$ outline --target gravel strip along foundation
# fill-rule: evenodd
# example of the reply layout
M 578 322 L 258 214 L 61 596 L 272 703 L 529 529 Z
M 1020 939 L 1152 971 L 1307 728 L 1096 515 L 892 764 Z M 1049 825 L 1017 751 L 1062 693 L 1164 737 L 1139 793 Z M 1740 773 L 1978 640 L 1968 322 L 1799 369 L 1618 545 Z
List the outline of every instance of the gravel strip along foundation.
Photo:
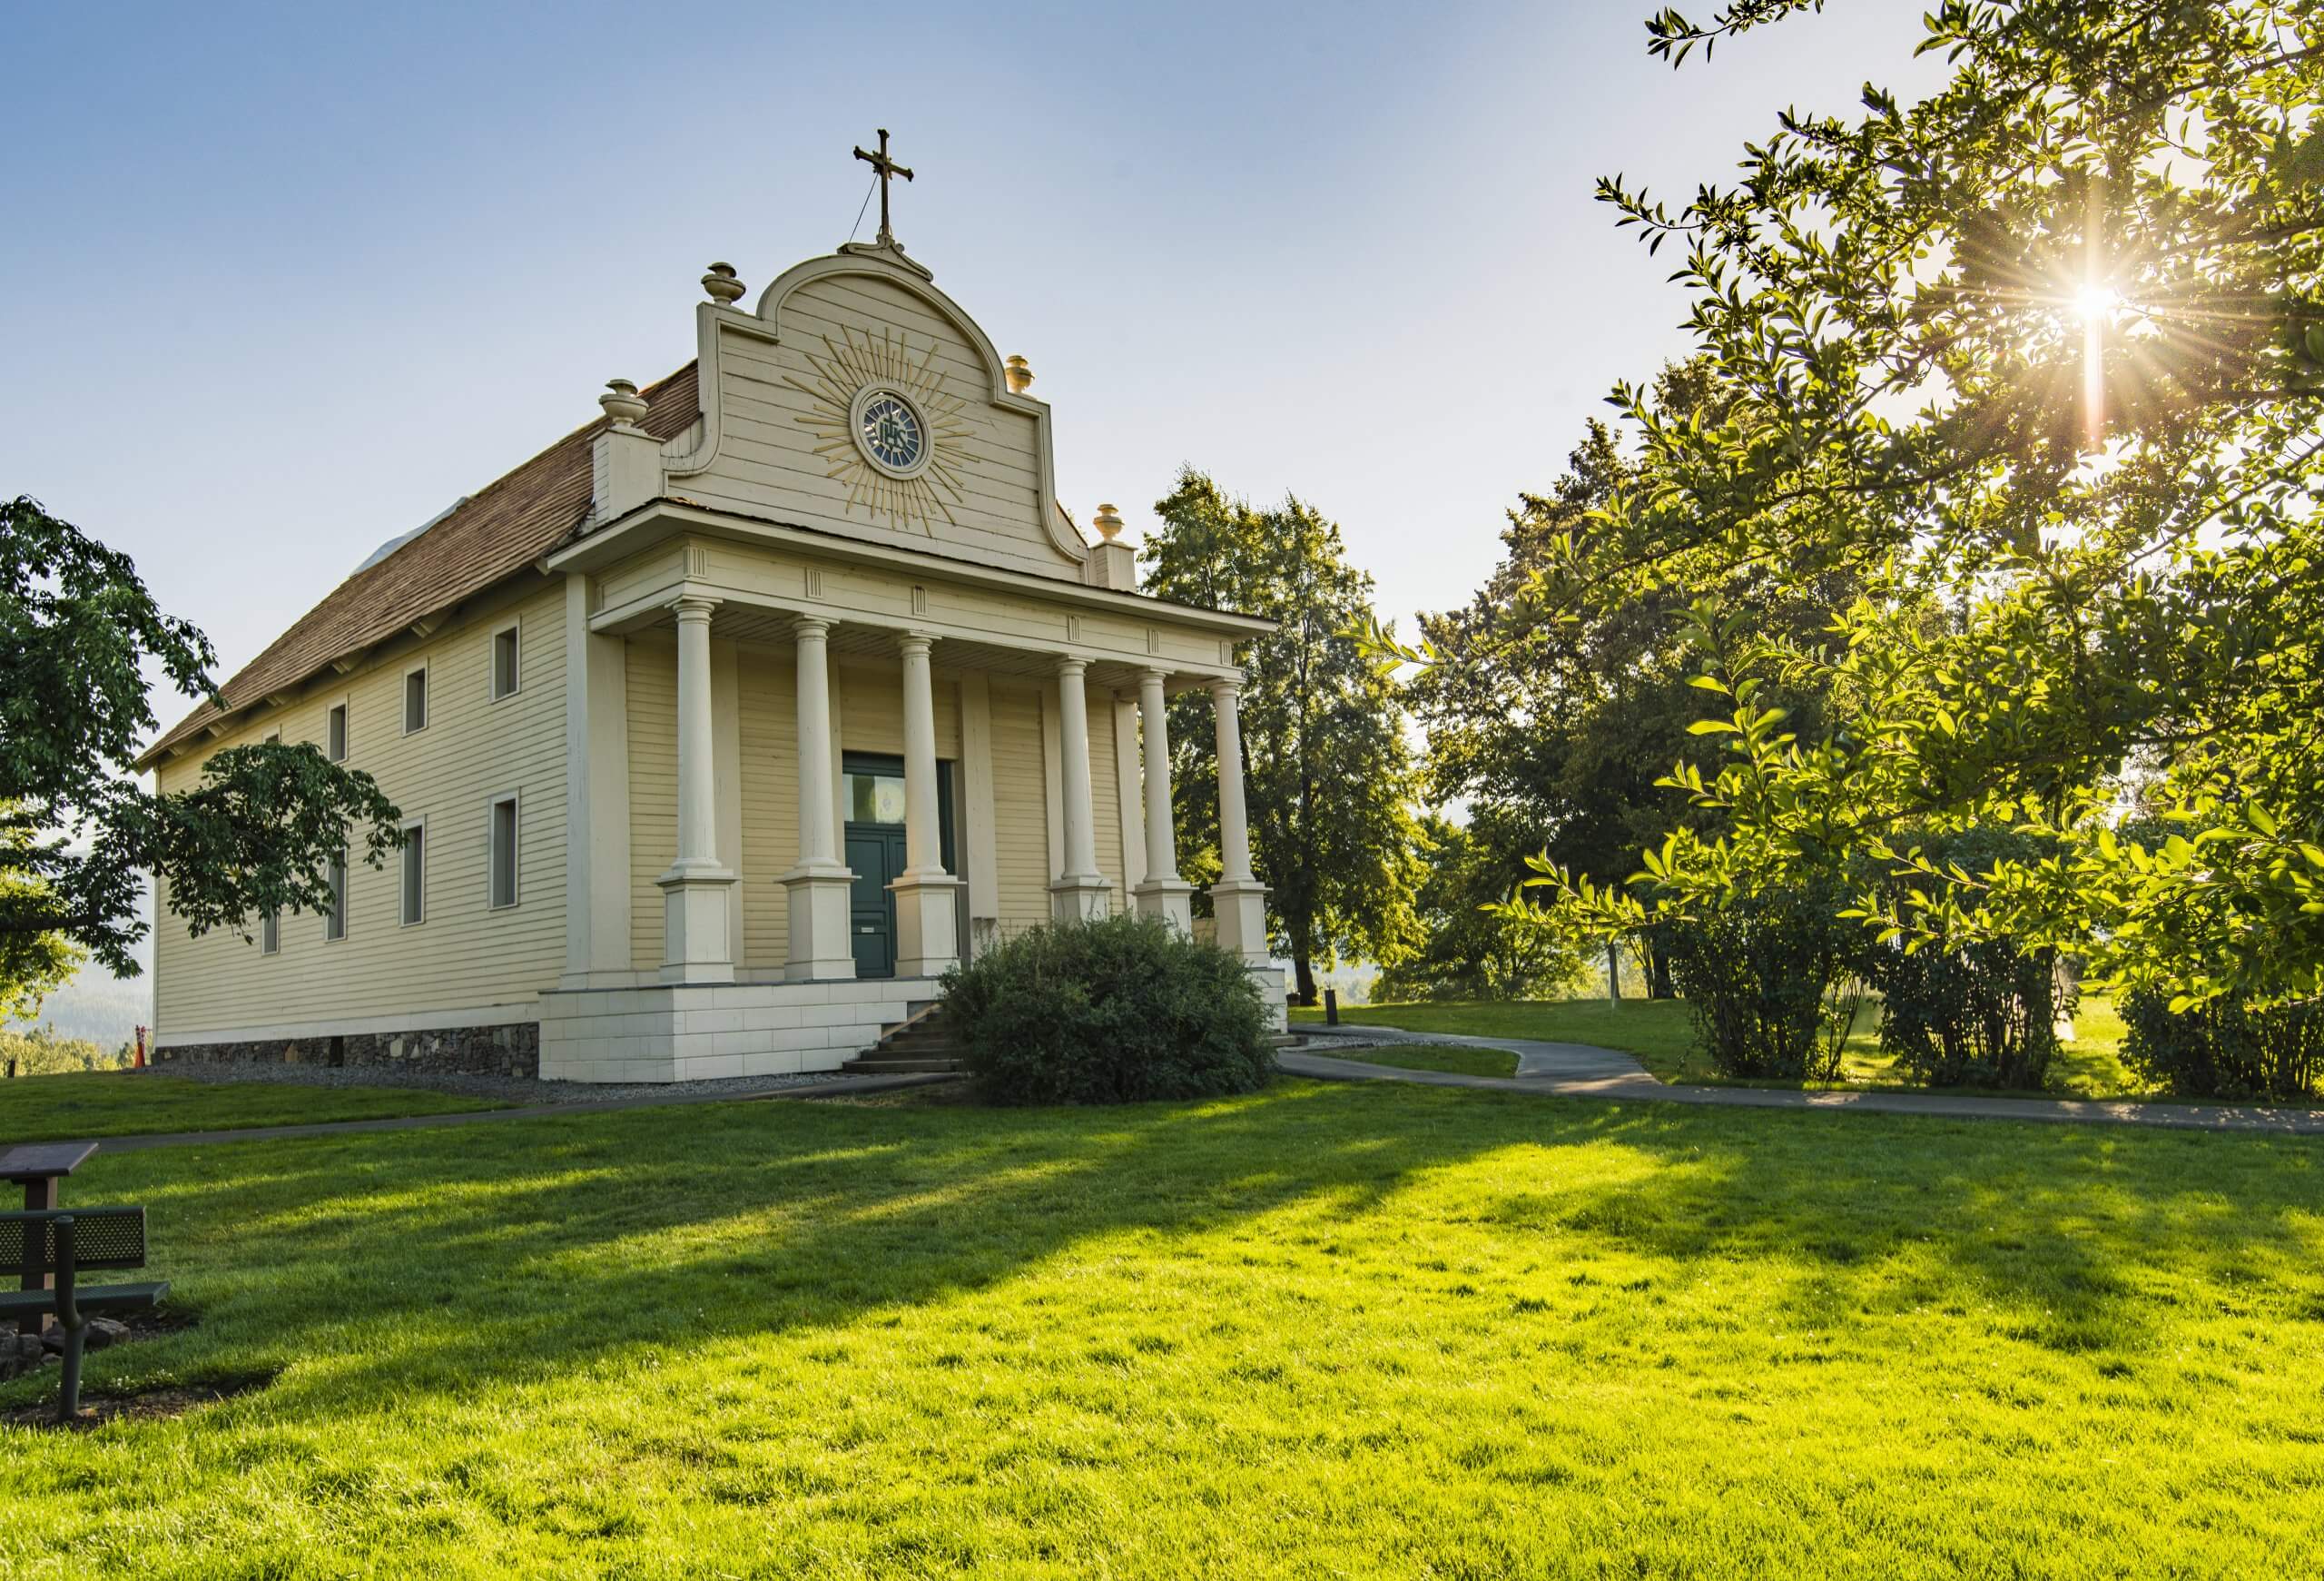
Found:
M 842 1078 L 838 1072 L 669 1082 L 599 1083 L 403 1070 L 376 1066 L 340 1067 L 267 1062 L 187 1062 L 127 1073 L 133 1078 L 145 1074 L 214 1083 L 269 1082 L 321 1087 L 414 1088 L 525 1105 L 591 1102 L 632 1098 L 725 1095 L 741 1098 L 765 1092 L 821 1085 Z

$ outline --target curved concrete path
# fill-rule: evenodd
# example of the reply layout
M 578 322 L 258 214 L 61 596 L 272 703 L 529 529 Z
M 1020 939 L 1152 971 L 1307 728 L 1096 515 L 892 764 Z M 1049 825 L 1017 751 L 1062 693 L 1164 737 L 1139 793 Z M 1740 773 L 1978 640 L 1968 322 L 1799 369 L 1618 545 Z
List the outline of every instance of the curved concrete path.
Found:
M 2083 1100 L 1988 1098 L 1925 1093 L 1809 1091 L 1662 1083 L 1628 1054 L 1589 1045 L 1529 1040 L 1429 1033 L 1344 1024 L 1334 1029 L 1305 1024 L 1296 1029 L 1312 1040 L 1307 1050 L 1284 1050 L 1277 1058 L 1285 1072 L 1324 1079 L 1383 1080 L 1560 1096 L 1631 1100 L 1711 1106 L 1866 1112 L 2058 1122 L 2093 1122 L 2324 1136 L 2324 1111 L 2253 1106 Z M 1518 1054 L 1518 1074 L 1507 1079 L 1409 1070 L 1334 1057 L 1324 1051 L 1334 1041 L 1354 1049 L 1413 1042 L 1506 1050 Z

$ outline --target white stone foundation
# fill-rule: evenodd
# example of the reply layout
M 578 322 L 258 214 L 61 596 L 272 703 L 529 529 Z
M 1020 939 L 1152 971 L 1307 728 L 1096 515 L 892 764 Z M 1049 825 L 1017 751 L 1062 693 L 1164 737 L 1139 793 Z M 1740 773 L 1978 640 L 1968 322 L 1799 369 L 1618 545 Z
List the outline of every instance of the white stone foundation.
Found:
M 1246 970 L 1257 986 L 1269 1011 L 1273 1030 L 1279 1033 L 1288 1031 L 1288 1007 L 1285 973 L 1281 969 L 1271 966 L 1246 966 Z
M 931 977 L 893 979 L 656 985 L 561 989 L 540 995 L 540 1075 L 543 1079 L 607 1082 L 673 1082 L 832 1071 L 877 1041 L 884 1027 L 905 1019 L 910 1007 L 936 999 L 940 983 Z

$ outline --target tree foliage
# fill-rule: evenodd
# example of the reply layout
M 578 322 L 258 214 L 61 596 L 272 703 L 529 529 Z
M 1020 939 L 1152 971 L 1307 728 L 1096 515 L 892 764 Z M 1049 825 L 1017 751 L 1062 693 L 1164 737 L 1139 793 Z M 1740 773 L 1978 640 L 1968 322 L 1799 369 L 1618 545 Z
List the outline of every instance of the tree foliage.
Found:
M 1550 613 L 1604 612 L 1656 589 L 1682 603 L 1717 760 L 1670 776 L 1719 831 L 1675 828 L 1628 892 L 1565 869 L 1539 875 L 1560 918 L 1607 932 L 1715 907 L 1777 870 L 1872 864 L 1848 911 L 1905 948 L 1955 947 L 1983 938 L 2085 952 L 2098 979 L 2184 1009 L 2228 995 L 2254 1010 L 2317 996 L 2324 949 L 2324 13 L 2288 0 L 1944 0 L 1921 46 L 1951 63 L 1945 86 L 1915 104 L 1873 86 L 1853 116 L 1782 115 L 1730 186 L 1704 186 L 1676 212 L 1615 177 L 1600 192 L 1653 250 L 1675 251 L 1708 387 L 1685 410 L 1630 385 L 1614 394 L 1636 437 L 1636 474 L 1556 550 L 1541 598 Z M 1844 572 L 1862 586 L 1814 642 L 1765 630 L 1723 596 L 1741 569 L 1794 580 Z M 1804 0 L 1741 0 L 1700 27 L 1669 11 L 1650 24 L 1654 49 L 1672 58 L 1812 6 Z M 2019 829 L 2036 847 L 1974 868 L 1931 855 L 1942 836 L 1977 826 Z M 2171 832 L 2152 843 L 2116 831 L 2126 795 L 2161 807 Z M 1819 724 L 1792 718 L 1777 695 L 1805 681 L 1835 703 Z
M 184 697 L 211 697 L 213 649 L 198 628 L 159 609 L 127 557 L 103 547 L 23 497 L 0 507 L 0 992 L 21 996 L 40 981 L 41 962 L 84 951 L 125 977 L 140 971 L 132 951 L 146 931 L 136 906 L 147 874 L 165 884 L 169 906 L 197 934 L 220 926 L 244 933 L 268 911 L 326 911 L 333 899 L 326 865 L 348 849 L 350 826 L 374 866 L 400 843 L 397 812 L 369 776 L 330 763 L 315 746 L 270 743 L 225 748 L 209 757 L 198 785 L 163 796 L 143 790 L 133 767 L 141 742 L 156 728 L 144 671 L 149 665 Z
M 1188 468 L 1157 509 L 1163 528 L 1147 547 L 1144 589 L 1161 598 L 1270 618 L 1279 629 L 1248 644 L 1240 715 L 1254 867 L 1266 886 L 1273 944 L 1294 963 L 1301 1002 L 1314 1003 L 1315 969 L 1348 956 L 1389 960 L 1406 944 L 1416 873 L 1413 766 L 1396 688 L 1371 665 L 1358 633 L 1374 624 L 1372 578 L 1348 563 L 1337 528 L 1295 497 L 1265 512 L 1227 496 L 1207 477 Z M 1201 884 L 1218 875 L 1216 738 L 1210 701 L 1197 693 L 1173 703 L 1169 724 L 1184 875 Z
M 1512 1000 L 1558 996 L 1581 974 L 1583 963 L 1575 945 L 1545 930 L 1509 917 L 1497 906 L 1511 896 L 1526 874 L 1522 859 L 1512 860 L 1473 829 L 1430 813 L 1419 820 L 1419 848 L 1423 874 L 1416 891 L 1414 939 L 1409 949 L 1386 963 L 1371 989 L 1374 1000 L 1386 1002 L 1439 999 Z
M 1523 495 L 1502 534 L 1503 559 L 1466 608 L 1422 618 L 1423 664 L 1410 683 L 1413 709 L 1427 730 L 1427 787 L 1438 804 L 1466 803 L 1472 835 L 1486 843 L 1507 874 L 1503 897 L 1523 878 L 1532 856 L 1601 884 L 1619 884 L 1638 868 L 1640 849 L 1657 845 L 1681 823 L 1714 834 L 1719 819 L 1666 784 L 1672 764 L 1689 747 L 1700 696 L 1690 687 L 1695 655 L 1671 620 L 1678 602 L 1670 589 L 1654 585 L 1578 611 L 1560 607 L 1543 595 L 1563 564 L 1566 544 L 1636 479 L 1609 426 L 1594 420 L 1550 492 Z M 1807 639 L 1820 630 L 1848 585 L 1837 573 L 1795 583 L 1745 568 L 1724 580 L 1723 597 L 1764 628 Z M 1658 399 L 1673 406 L 1699 404 L 1705 386 L 1701 369 L 1675 364 L 1658 380 Z M 1656 932 L 1633 941 L 1644 959 L 1650 993 L 1669 993 L 1668 963 Z M 1796 714 L 1813 719 L 1823 704 L 1809 675 L 1780 698 Z

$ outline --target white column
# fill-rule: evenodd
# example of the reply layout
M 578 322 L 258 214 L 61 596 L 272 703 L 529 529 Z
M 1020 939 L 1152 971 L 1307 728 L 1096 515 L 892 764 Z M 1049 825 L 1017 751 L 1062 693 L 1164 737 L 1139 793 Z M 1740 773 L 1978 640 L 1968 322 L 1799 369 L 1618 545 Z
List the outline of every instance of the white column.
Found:
M 1183 933 L 1191 933 L 1191 886 L 1180 879 L 1176 865 L 1176 841 L 1164 670 L 1150 668 L 1140 673 L 1139 707 L 1142 739 L 1146 876 L 1134 891 L 1140 914 L 1160 916 Z
M 1064 868 L 1051 884 L 1053 916 L 1059 919 L 1087 919 L 1104 915 L 1108 906 L 1108 885 L 1097 868 L 1085 686 L 1086 660 L 1061 657 L 1058 667 Z
M 717 779 L 711 688 L 710 622 L 718 600 L 687 594 L 674 602 L 678 637 L 676 713 L 677 762 L 677 853 L 670 869 L 658 880 L 665 899 L 665 954 L 662 976 L 675 982 L 732 982 L 733 974 L 727 894 L 735 876 L 719 862 L 717 852 Z
M 1212 682 L 1217 760 L 1221 878 L 1210 887 L 1216 920 L 1218 944 L 1254 967 L 1265 967 L 1269 960 L 1265 910 L 1265 887 L 1255 879 L 1251 864 L 1239 720 L 1240 679 L 1223 679 Z
M 783 879 L 788 892 L 788 947 L 785 976 L 793 981 L 852 977 L 855 970 L 850 936 L 850 892 L 853 875 L 838 855 L 834 759 L 827 642 L 830 621 L 803 616 L 796 623 L 796 758 L 798 772 L 798 862 Z
M 901 655 L 907 865 L 904 874 L 889 886 L 896 895 L 898 922 L 898 976 L 938 977 L 958 959 L 958 936 L 955 907 L 959 883 L 942 865 L 933 696 L 931 661 L 931 637 L 919 633 L 906 633 L 898 641 Z

